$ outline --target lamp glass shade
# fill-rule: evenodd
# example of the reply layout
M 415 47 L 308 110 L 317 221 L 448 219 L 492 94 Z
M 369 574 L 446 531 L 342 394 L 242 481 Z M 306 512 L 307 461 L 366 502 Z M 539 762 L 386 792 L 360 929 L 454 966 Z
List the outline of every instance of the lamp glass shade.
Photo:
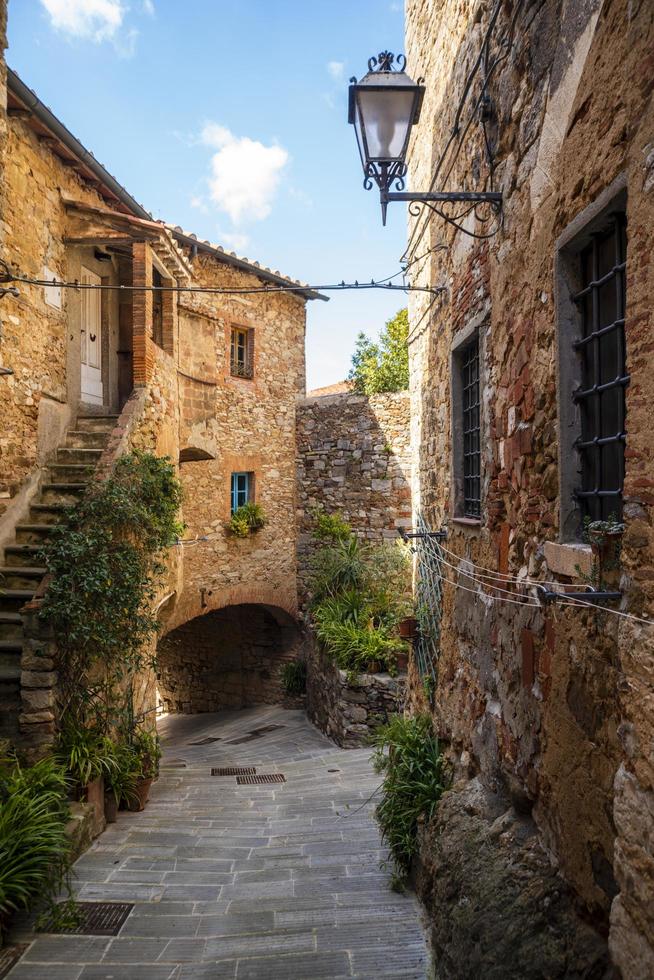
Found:
M 361 86 L 356 94 L 355 127 L 363 162 L 390 162 L 404 159 L 414 115 L 415 94 L 412 88 L 371 87 L 367 88 Z

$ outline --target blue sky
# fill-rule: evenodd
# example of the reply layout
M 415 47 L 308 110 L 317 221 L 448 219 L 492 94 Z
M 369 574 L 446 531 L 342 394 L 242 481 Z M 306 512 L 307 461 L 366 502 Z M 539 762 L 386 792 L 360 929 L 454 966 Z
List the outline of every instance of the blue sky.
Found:
M 376 191 L 365 192 L 352 127 L 347 124 L 347 83 L 350 75 L 364 75 L 368 56 L 384 49 L 403 52 L 403 4 L 387 0 L 107 0 L 10 0 L 8 63 L 71 130 L 155 217 L 169 220 L 295 278 L 313 283 L 385 277 L 398 270 L 405 237 L 405 207 L 392 204 L 386 228 L 382 228 Z M 335 382 L 346 376 L 357 331 L 374 335 L 406 301 L 404 293 L 369 292 L 333 294 L 329 303 L 313 302 L 308 307 L 307 368 L 308 388 Z

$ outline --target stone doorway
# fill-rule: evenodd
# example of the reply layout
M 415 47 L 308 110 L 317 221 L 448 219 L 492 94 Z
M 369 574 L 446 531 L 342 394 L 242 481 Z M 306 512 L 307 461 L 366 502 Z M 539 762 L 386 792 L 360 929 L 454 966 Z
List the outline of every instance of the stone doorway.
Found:
M 253 604 L 242 604 L 227 607 L 193 619 L 171 631 L 159 641 L 157 653 L 159 704 L 163 712 L 191 714 L 259 705 L 288 703 L 288 699 L 281 680 L 280 671 L 284 663 L 296 659 L 301 654 L 302 636 L 296 623 L 286 612 L 276 607 Z

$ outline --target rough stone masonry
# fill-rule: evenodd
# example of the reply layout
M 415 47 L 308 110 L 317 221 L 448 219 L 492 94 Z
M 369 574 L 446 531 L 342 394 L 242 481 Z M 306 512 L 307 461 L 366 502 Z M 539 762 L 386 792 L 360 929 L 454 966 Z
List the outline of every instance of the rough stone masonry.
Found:
M 613 574 L 622 612 L 651 617 L 654 598 L 654 479 L 651 418 L 654 189 L 654 6 L 630 0 L 554 0 L 484 4 L 466 0 L 408 0 L 406 43 L 409 73 L 425 79 L 425 102 L 409 148 L 408 187 L 426 191 L 437 178 L 437 189 L 502 190 L 502 219 L 489 238 L 494 224 L 457 208 L 461 231 L 425 211 L 409 219 L 407 256 L 415 284 L 444 286 L 438 298 L 412 293 L 409 300 L 414 507 L 434 529 L 448 524 L 446 578 L 434 718 L 461 778 L 480 777 L 487 788 L 533 819 L 543 847 L 599 932 L 607 935 L 614 964 L 631 980 L 654 976 L 654 758 L 653 629 L 606 612 L 520 601 L 517 582 L 530 577 L 583 588 L 591 572 L 591 552 L 581 533 L 580 409 L 577 395 L 583 364 L 579 305 L 570 299 L 581 286 L 583 251 L 600 235 L 618 257 L 599 267 L 598 303 L 611 304 L 610 291 L 626 277 L 626 309 L 600 321 L 606 327 L 617 317 L 626 347 L 626 434 L 622 499 L 625 527 L 619 567 Z M 479 354 L 480 513 L 466 512 L 464 495 L 462 363 L 474 344 Z M 473 564 L 502 576 L 508 595 L 463 574 Z M 437 929 L 444 958 L 461 956 L 460 936 Z M 606 229 L 626 229 L 626 269 L 619 259 Z M 452 912 L 446 887 L 432 908 L 435 922 Z M 468 941 L 493 944 L 490 915 Z M 466 825 L 464 807 L 450 828 L 463 848 Z M 501 962 L 502 976 L 532 976 Z M 411 688 L 414 702 L 425 705 L 418 677 Z M 449 885 L 465 901 L 458 869 Z M 526 937 L 533 933 L 533 916 L 519 919 Z M 465 91 L 457 132 L 453 121 Z M 608 360 L 620 353 L 604 347 Z

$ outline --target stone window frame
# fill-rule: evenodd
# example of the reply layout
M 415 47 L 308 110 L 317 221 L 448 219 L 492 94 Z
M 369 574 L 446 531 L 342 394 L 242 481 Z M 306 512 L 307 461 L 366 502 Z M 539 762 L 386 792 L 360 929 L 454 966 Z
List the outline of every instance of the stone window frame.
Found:
M 484 393 L 486 382 L 486 336 L 489 325 L 489 312 L 485 310 L 473 318 L 452 337 L 450 355 L 451 403 L 451 472 L 450 515 L 452 523 L 459 528 L 474 531 L 481 529 L 483 523 L 486 475 L 484 447 L 486 443 L 487 433 L 486 414 L 484 408 Z M 480 439 L 480 517 L 469 517 L 464 514 L 463 471 L 463 440 L 462 435 L 463 417 L 461 363 L 461 355 L 477 336 L 479 356 Z
M 228 326 L 227 333 L 228 352 L 229 374 L 230 378 L 240 381 L 251 382 L 255 380 L 256 368 L 256 357 L 255 328 L 249 324 L 241 322 L 232 321 Z M 246 373 L 242 373 L 235 371 L 232 359 L 232 348 L 233 338 L 235 331 L 241 331 L 246 333 Z
M 580 535 L 581 518 L 574 492 L 579 483 L 578 455 L 574 445 L 581 432 L 580 412 L 572 397 L 572 393 L 581 383 L 581 358 L 571 356 L 574 341 L 581 336 L 581 315 L 572 297 L 580 288 L 579 254 L 588 243 L 591 235 L 603 225 L 610 214 L 619 211 L 626 213 L 627 201 L 627 185 L 626 174 L 621 174 L 568 224 L 555 243 L 554 281 L 555 286 L 557 366 L 557 402 L 559 461 L 559 545 L 579 550 L 582 569 L 587 563 L 586 548 L 581 544 Z M 569 569 L 570 558 L 562 554 L 560 548 L 553 547 L 548 560 L 551 571 L 557 571 L 558 559 Z

